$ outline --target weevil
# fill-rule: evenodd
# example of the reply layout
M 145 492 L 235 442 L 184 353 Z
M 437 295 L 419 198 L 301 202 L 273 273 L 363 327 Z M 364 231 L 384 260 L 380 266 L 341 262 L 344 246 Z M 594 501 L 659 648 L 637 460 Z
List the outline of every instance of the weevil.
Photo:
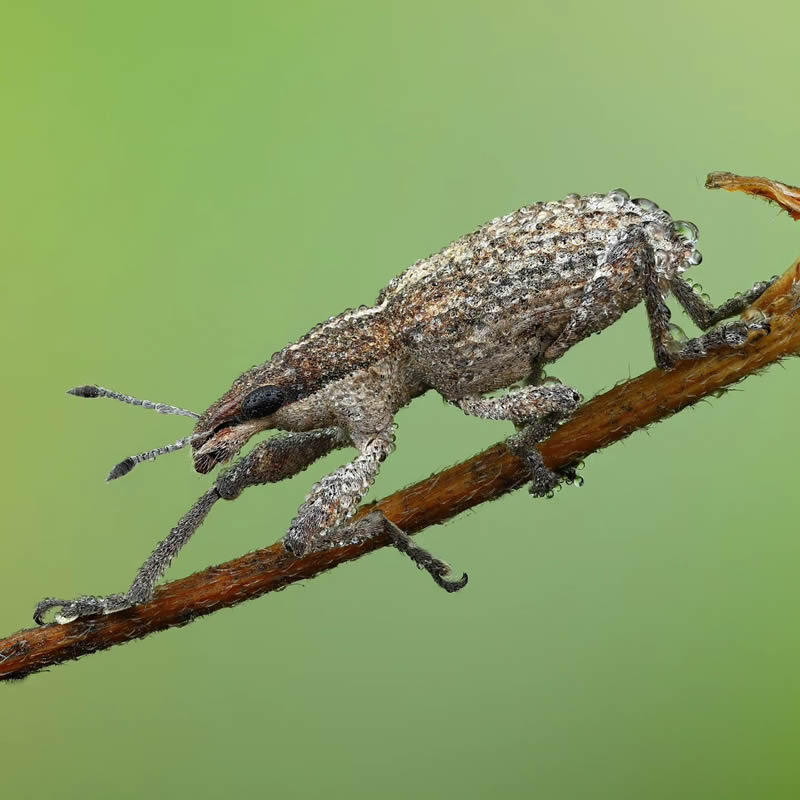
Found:
M 395 445 L 394 418 L 397 411 L 430 389 L 469 416 L 512 422 L 517 430 L 508 443 L 530 468 L 530 494 L 549 497 L 560 483 L 577 479 L 572 467 L 555 473 L 544 464 L 536 445 L 570 417 L 583 399 L 577 390 L 545 379 L 543 370 L 581 340 L 608 327 L 641 302 L 645 303 L 656 365 L 668 370 L 681 360 L 699 358 L 711 350 L 744 346 L 753 332 L 770 333 L 764 317 L 724 321 L 746 309 L 774 280 L 763 281 L 715 308 L 682 274 L 701 261 L 695 225 L 674 218 L 653 202 L 616 189 L 605 194 L 569 195 L 559 202 L 534 203 L 488 223 L 396 276 L 380 293 L 375 304 L 335 315 L 258 366 L 241 374 L 226 393 L 201 415 L 176 407 L 142 401 L 91 385 L 69 390 L 82 397 L 106 396 L 198 420 L 193 433 L 182 441 L 123 460 L 108 478 L 119 478 L 141 461 L 191 445 L 195 471 L 204 474 L 235 457 L 251 437 L 272 429 L 286 432 L 268 439 L 224 473 L 154 551 L 127 592 L 106 597 L 84 596 L 70 602 L 48 597 L 38 605 L 33 618 L 41 624 L 49 609 L 60 608 L 55 620 L 65 623 L 83 615 L 112 612 L 147 601 L 175 555 L 219 498 L 235 499 L 245 486 L 278 481 L 295 474 L 337 448 L 355 447 L 357 456 L 313 486 L 282 541 L 294 555 L 350 543 L 382 533 L 449 593 L 463 588 L 468 578 L 449 579 L 450 566 L 420 547 L 386 517 L 374 513 L 356 523 L 348 523 Z M 688 340 L 676 337 L 666 300 L 672 294 L 704 334 Z

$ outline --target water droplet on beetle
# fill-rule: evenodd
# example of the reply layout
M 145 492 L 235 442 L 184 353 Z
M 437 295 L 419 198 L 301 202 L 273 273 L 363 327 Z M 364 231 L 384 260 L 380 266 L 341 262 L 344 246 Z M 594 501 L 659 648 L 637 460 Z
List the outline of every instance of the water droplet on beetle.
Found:
M 536 217 L 534 226 L 536 229 L 540 229 L 555 219 L 555 215 L 547 211 L 543 211 Z
M 607 197 L 616 203 L 621 206 L 625 204 L 630 198 L 629 193 L 625 190 L 621 188 L 617 188 L 608 193 Z
M 672 225 L 672 231 L 674 235 L 689 243 L 695 243 L 699 237 L 699 231 L 696 225 L 688 221 L 682 220 L 675 220 Z
M 679 342 L 683 342 L 687 340 L 687 336 L 683 330 L 677 325 L 673 323 L 668 323 L 668 329 L 673 339 Z

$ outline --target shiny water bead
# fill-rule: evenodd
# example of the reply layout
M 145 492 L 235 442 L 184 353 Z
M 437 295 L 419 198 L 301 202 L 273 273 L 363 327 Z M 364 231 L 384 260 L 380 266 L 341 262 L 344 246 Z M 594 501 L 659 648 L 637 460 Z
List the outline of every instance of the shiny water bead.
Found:
M 698 283 L 694 283 L 692 286 L 692 290 L 694 293 L 699 295 L 703 293 L 703 288 L 702 284 Z
M 641 208 L 646 211 L 655 211 L 659 210 L 659 206 L 652 201 L 646 198 L 635 198 L 632 202 Z
M 652 239 L 662 239 L 666 237 L 666 230 L 664 225 L 660 222 L 652 221 L 644 222 L 643 228 L 646 235 Z
M 576 193 L 572 193 L 565 196 L 561 201 L 563 205 L 576 209 L 581 207 L 583 202 L 581 196 Z
M 607 197 L 622 207 L 630 199 L 630 195 L 625 189 L 617 188 L 608 193 Z
M 673 323 L 668 323 L 668 329 L 673 338 L 677 341 L 682 342 L 686 341 L 688 337 L 681 327 Z
M 689 264 L 695 266 L 701 264 L 703 259 L 701 252 L 695 248 L 690 255 L 687 260 Z
M 695 243 L 699 237 L 699 231 L 696 225 L 688 221 L 682 220 L 675 220 L 672 225 L 672 232 L 677 236 L 689 243 Z

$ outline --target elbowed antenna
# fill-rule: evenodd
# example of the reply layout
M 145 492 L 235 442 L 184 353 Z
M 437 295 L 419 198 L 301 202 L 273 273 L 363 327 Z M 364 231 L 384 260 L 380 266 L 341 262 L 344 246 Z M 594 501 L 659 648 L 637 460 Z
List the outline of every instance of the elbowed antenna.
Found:
M 198 420 L 200 415 L 192 411 L 175 406 L 139 399 L 132 396 L 116 392 L 97 385 L 83 385 L 68 389 L 67 393 L 75 396 L 87 398 L 108 397 L 132 405 L 154 410 L 158 413 L 187 416 Z
M 181 449 L 196 440 L 203 438 L 207 438 L 211 435 L 211 431 L 207 432 L 196 433 L 168 445 L 141 453 L 127 458 L 120 462 L 114 467 L 106 478 L 106 482 L 110 482 L 127 474 L 138 464 L 144 461 L 151 461 L 164 454 L 170 453 Z
M 75 396 L 87 398 L 108 397 L 128 404 L 140 406 L 164 414 L 188 416 L 194 419 L 199 419 L 200 415 L 192 411 L 175 406 L 140 399 L 95 385 L 83 385 L 68 389 L 67 393 Z M 113 468 L 106 479 L 107 483 L 127 474 L 140 462 L 150 460 L 155 460 L 158 456 L 176 451 L 201 438 L 207 438 L 212 434 L 208 432 L 196 433 L 165 446 L 151 450 L 126 458 Z

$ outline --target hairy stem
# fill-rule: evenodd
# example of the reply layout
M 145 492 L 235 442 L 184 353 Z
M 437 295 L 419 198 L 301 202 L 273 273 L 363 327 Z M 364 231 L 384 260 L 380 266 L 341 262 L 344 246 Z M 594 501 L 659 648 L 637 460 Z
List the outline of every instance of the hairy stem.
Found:
M 0 680 L 17 679 L 50 666 L 185 623 L 313 576 L 389 544 L 387 536 L 360 544 L 295 558 L 279 543 L 160 587 L 149 603 L 106 616 L 80 619 L 68 624 L 27 629 L 0 640 Z M 741 350 L 712 353 L 699 360 L 681 363 L 669 373 L 654 369 L 590 400 L 540 448 L 545 462 L 552 470 L 564 467 L 741 380 L 771 364 L 800 351 L 800 292 L 800 261 L 796 261 L 745 314 L 768 313 L 772 329 L 770 334 L 758 337 Z M 501 442 L 473 457 L 359 510 L 359 517 L 378 509 L 403 530 L 412 534 L 522 486 L 529 478 L 524 464 Z M 709 181 L 709 185 L 741 190 L 766 195 L 790 212 L 795 209 L 799 190 L 763 179 L 740 178 L 724 173 L 724 180 Z

